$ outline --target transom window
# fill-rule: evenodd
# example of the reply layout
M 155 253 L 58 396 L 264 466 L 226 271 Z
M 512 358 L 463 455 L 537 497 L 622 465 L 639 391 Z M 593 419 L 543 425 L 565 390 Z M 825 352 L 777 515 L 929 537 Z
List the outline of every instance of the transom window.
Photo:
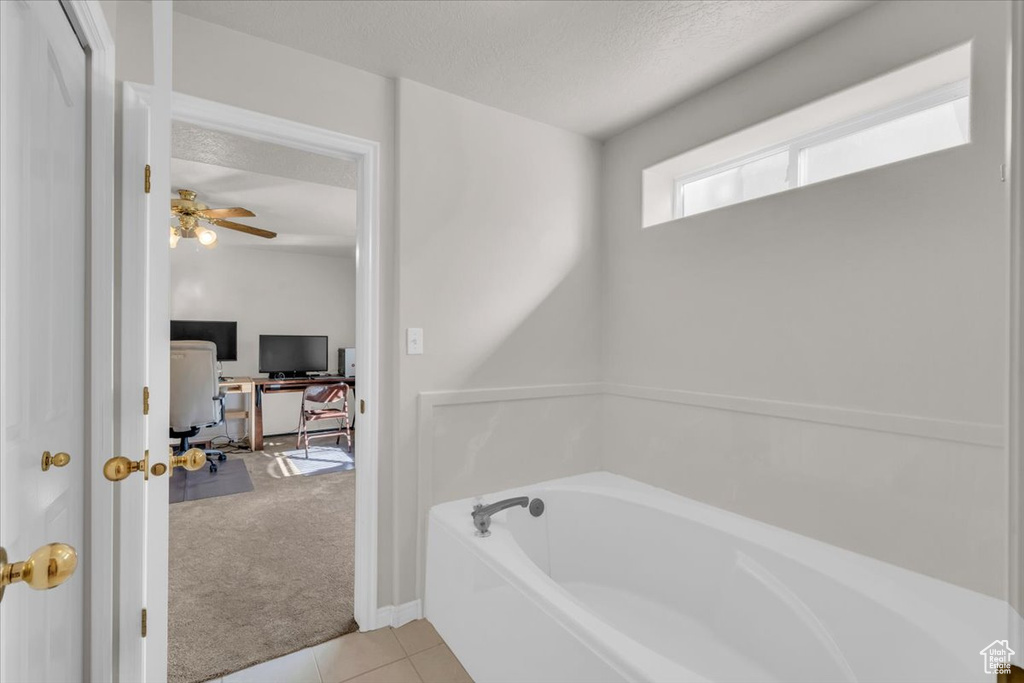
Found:
M 940 52 L 653 164 L 642 171 L 641 227 L 648 227 L 924 155 L 970 143 L 971 43 L 963 43 Z
M 969 82 L 965 80 L 935 90 L 897 105 L 813 133 L 756 153 L 676 179 L 674 218 L 686 217 L 706 211 L 960 145 L 969 142 Z

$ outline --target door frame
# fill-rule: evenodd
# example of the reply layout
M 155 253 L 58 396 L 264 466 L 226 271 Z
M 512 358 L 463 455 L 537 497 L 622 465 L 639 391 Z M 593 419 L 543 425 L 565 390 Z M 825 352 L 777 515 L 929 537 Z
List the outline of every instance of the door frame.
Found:
M 352 161 L 357 165 L 356 326 L 356 349 L 360 355 L 357 404 L 360 428 L 355 447 L 357 465 L 354 545 L 354 616 L 362 631 L 373 630 L 383 625 L 377 623 L 378 454 L 379 414 L 380 310 L 380 142 L 373 141 L 209 100 L 172 92 L 171 119 L 177 121 L 321 155 Z M 162 292 L 151 284 L 152 294 L 167 297 L 169 290 L 166 282 Z
M 114 406 L 114 218 L 115 164 L 114 130 L 115 122 L 115 47 L 113 37 L 97 0 L 59 0 L 86 53 L 87 67 L 87 219 L 88 317 L 86 438 L 87 452 L 82 464 L 86 469 L 86 515 L 82 570 L 85 587 L 84 653 L 83 672 L 90 680 L 113 680 L 114 528 L 114 493 L 102 473 L 102 465 L 113 452 Z
M 378 623 L 378 511 L 379 463 L 378 450 L 379 428 L 379 364 L 382 357 L 380 329 L 380 143 L 225 104 L 178 93 L 171 93 L 170 119 L 304 151 L 355 162 L 358 168 L 356 271 L 356 347 L 359 351 L 359 435 L 354 446 L 357 465 L 354 548 L 354 615 L 361 631 L 372 630 L 391 623 Z M 122 155 L 125 160 L 136 159 L 149 149 L 149 127 L 129 125 L 129 103 L 138 112 L 152 107 L 151 86 L 125 82 L 122 93 L 125 110 Z M 150 310 L 165 310 L 169 292 L 169 278 L 157 276 L 149 281 L 146 307 Z M 169 394 L 169 389 L 159 372 L 149 372 L 150 392 L 154 399 Z M 166 583 L 166 564 L 148 567 L 148 582 Z M 160 461 L 153 446 L 166 440 L 166 427 L 162 430 L 163 440 L 154 440 L 161 431 L 155 423 L 151 428 L 151 462 Z M 153 226 L 155 244 L 167 245 L 165 220 Z M 149 605 L 150 624 L 167 616 L 156 614 L 155 605 Z M 131 198 L 125 193 L 122 220 Z M 122 310 L 122 316 L 146 313 Z M 154 364 L 156 349 L 151 349 L 151 371 Z M 123 263 L 134 257 L 122 251 Z M 149 514 L 159 514 L 159 510 L 149 507 Z M 161 163 L 161 159 L 152 159 L 154 165 Z
M 1007 588 L 1009 631 L 1017 653 L 1013 658 L 1016 664 L 1024 666 L 1024 575 L 1024 136 L 1017 127 L 1008 124 L 1006 160 L 1009 172 L 1003 177 L 1007 180 L 1009 199 L 1009 306 L 1007 423 L 1007 495 L 1008 505 Z M 1024 111 L 1024 6 L 1018 2 L 1010 3 L 1008 105 L 1008 122 L 1020 121 Z

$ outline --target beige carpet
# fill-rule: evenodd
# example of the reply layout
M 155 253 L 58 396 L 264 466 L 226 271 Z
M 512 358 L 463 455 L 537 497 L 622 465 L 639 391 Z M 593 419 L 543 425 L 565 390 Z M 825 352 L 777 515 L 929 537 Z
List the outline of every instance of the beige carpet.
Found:
M 211 679 L 342 635 L 358 628 L 353 620 L 355 471 L 330 473 L 313 476 L 286 476 L 287 466 L 272 454 L 295 448 L 292 440 L 267 442 L 265 452 L 228 455 L 245 460 L 255 488 L 252 492 L 175 504 L 170 507 L 169 596 L 169 683 L 190 683 Z

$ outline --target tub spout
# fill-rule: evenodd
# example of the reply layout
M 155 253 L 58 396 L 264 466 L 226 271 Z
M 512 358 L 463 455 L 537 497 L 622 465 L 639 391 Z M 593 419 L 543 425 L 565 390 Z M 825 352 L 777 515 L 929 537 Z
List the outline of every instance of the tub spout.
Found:
M 492 515 L 507 508 L 516 507 L 529 507 L 532 516 L 540 516 L 544 509 L 544 504 L 539 498 L 531 500 L 525 496 L 521 496 L 500 501 L 486 506 L 479 504 L 474 506 L 472 514 L 477 536 L 486 537 L 490 535 L 489 528 Z

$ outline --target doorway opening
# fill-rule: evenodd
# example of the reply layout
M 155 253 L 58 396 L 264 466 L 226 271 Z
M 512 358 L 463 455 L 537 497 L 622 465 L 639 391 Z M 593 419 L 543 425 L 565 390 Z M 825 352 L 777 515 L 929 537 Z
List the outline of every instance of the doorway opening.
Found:
M 172 215 L 171 196 L 154 193 L 150 200 L 166 205 L 165 222 L 150 225 L 147 313 L 163 321 L 169 337 L 150 336 L 148 385 L 153 397 L 166 397 L 171 420 L 149 418 L 147 430 L 150 448 L 202 452 L 192 471 L 172 467 L 167 505 L 154 505 L 153 489 L 169 479 L 150 479 L 146 587 L 168 585 L 167 599 L 149 601 L 149 616 L 158 624 L 168 606 L 168 674 L 171 681 L 207 680 L 355 630 L 376 628 L 378 286 L 378 143 L 176 93 L 171 100 L 172 137 L 169 179 L 178 211 Z M 176 424 L 177 364 L 195 364 L 175 343 L 207 348 L 206 363 L 216 385 L 214 415 Z M 147 87 L 125 83 L 127 104 L 148 109 Z M 132 163 L 132 138 L 145 155 L 148 127 L 139 125 L 136 137 L 126 133 L 125 164 Z M 162 522 L 171 529 L 165 546 L 158 531 Z M 169 358 L 169 373 L 160 376 L 161 362 Z M 195 224 L 181 216 L 202 211 Z M 126 131 L 134 130 L 126 110 Z
M 358 167 L 353 162 L 177 121 L 172 122 L 170 175 L 170 391 L 171 445 L 179 456 L 194 447 L 204 452 L 188 470 L 179 470 L 169 481 L 168 679 L 173 683 L 207 680 L 354 631 L 355 437 L 355 408 L 359 391 L 355 361 L 356 314 L 355 307 Z M 198 640 L 196 632 L 215 636 Z

